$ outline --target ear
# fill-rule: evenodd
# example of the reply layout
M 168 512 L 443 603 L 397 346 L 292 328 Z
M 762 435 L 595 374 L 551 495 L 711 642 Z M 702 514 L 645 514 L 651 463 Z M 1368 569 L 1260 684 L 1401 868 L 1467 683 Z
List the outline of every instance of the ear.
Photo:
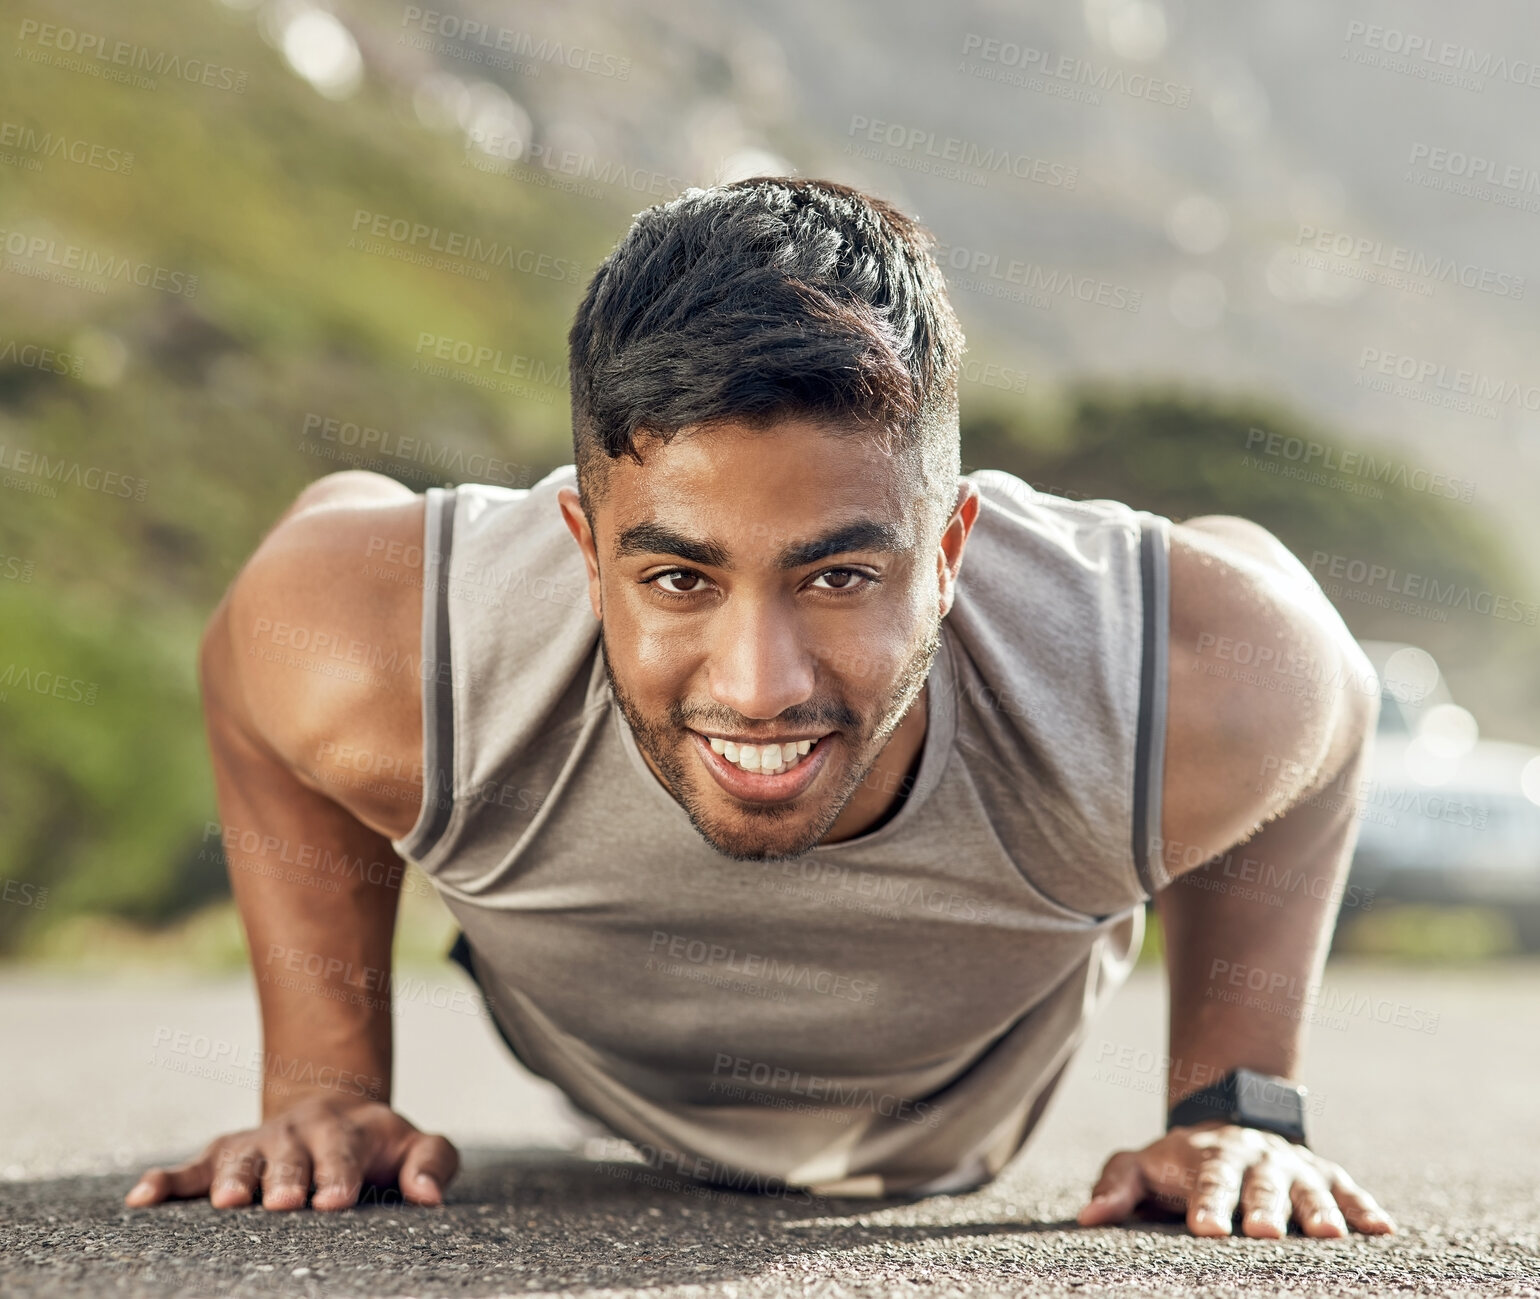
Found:
M 981 497 L 978 487 L 965 479 L 959 479 L 957 505 L 941 536 L 937 556 L 937 576 L 941 617 L 945 617 L 950 611 L 955 598 L 955 584 L 961 565 L 966 541 L 976 521 L 981 505 Z
M 565 523 L 574 537 L 584 558 L 587 570 L 590 601 L 596 619 L 602 621 L 602 604 L 596 543 L 583 510 L 579 493 L 573 488 L 565 487 L 558 490 L 558 501 Z

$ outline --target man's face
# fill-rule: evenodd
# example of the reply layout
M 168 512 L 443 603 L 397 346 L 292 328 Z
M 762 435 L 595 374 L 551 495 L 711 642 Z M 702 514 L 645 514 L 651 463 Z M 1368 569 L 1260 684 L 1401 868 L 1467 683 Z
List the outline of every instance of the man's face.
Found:
M 931 532 L 905 465 L 880 439 L 831 433 L 814 421 L 797 419 L 759 430 L 733 425 L 682 433 L 669 442 L 638 438 L 641 466 L 624 457 L 611 463 L 608 494 L 589 529 L 575 490 L 561 492 L 562 513 L 585 555 L 607 674 L 639 747 L 704 838 L 723 854 L 748 861 L 800 856 L 828 833 L 925 683 L 977 501 L 971 490 L 939 539 Z

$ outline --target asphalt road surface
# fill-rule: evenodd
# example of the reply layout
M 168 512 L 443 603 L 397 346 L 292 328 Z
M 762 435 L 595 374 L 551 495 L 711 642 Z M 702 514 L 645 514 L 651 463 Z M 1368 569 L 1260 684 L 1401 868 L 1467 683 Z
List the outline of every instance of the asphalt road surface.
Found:
M 1455 973 L 1331 965 L 1308 1060 L 1315 1147 L 1346 1165 L 1383 1203 L 1402 1229 L 1391 1238 L 1197 1240 L 1168 1218 L 1087 1231 L 1072 1220 L 1105 1155 L 1158 1135 L 1164 1007 L 1158 976 L 1142 970 L 1096 1024 L 1042 1127 L 1002 1180 L 978 1193 L 913 1202 L 791 1199 L 704 1190 L 625 1161 L 574 1124 L 551 1087 L 515 1070 L 453 967 L 407 978 L 398 1019 L 398 1106 L 420 1126 L 443 1131 L 460 1145 L 466 1166 L 439 1210 L 384 1201 L 339 1214 L 215 1211 L 205 1201 L 126 1211 L 120 1201 L 144 1164 L 187 1157 L 217 1132 L 250 1125 L 257 1113 L 255 1004 L 247 984 L 107 984 L 3 975 L 0 992 L 0 1295 L 18 1296 L 406 1295 L 884 1296 L 893 1294 L 1120 1295 L 1540 1295 L 1540 963 L 1518 963 Z

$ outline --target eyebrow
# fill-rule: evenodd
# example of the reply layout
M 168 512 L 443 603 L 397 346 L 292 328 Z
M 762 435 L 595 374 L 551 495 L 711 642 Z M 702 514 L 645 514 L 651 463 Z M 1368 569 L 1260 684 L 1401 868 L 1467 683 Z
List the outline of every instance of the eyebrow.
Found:
M 857 520 L 809 541 L 793 543 L 781 549 L 776 556 L 776 565 L 783 570 L 795 569 L 835 555 L 856 551 L 899 553 L 906 549 L 900 532 L 891 525 L 871 520 Z M 639 554 L 669 554 L 704 566 L 731 570 L 730 554 L 722 544 L 713 540 L 690 537 L 663 524 L 648 522 L 631 526 L 622 531 L 617 541 L 616 554 L 619 558 Z

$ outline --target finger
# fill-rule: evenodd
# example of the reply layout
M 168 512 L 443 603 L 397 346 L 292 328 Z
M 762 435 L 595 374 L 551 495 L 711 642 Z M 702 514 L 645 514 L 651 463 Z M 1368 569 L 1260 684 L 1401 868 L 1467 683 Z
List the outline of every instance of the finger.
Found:
M 1146 1190 L 1136 1151 L 1118 1151 L 1108 1160 L 1099 1179 L 1093 1188 L 1091 1199 L 1079 1212 L 1077 1219 L 1080 1225 L 1090 1226 L 1123 1221 L 1144 1197 Z
M 309 1197 L 313 1167 L 308 1151 L 293 1137 L 279 1137 L 273 1139 L 268 1148 L 268 1156 L 261 1178 L 263 1208 L 272 1211 L 287 1211 L 304 1207 Z
M 217 1208 L 241 1207 L 252 1203 L 260 1180 L 264 1158 L 258 1145 L 250 1138 L 220 1148 L 212 1157 L 213 1172 L 209 1195 L 210 1203 Z
M 327 1129 L 311 1142 L 315 1189 L 311 1199 L 312 1208 L 323 1211 L 349 1208 L 357 1202 L 362 1186 L 362 1166 L 357 1154 L 357 1136 L 350 1130 Z
M 157 1167 L 149 1168 L 125 1197 L 125 1204 L 131 1207 L 142 1207 L 173 1199 L 200 1197 L 208 1193 L 212 1176 L 212 1164 L 207 1154 L 172 1169 Z
M 1322 1181 L 1311 1178 L 1299 1178 L 1294 1182 L 1291 1197 L 1294 1215 L 1304 1233 L 1313 1237 L 1341 1237 L 1348 1235 L 1348 1228 L 1327 1185 Z
M 1245 1174 L 1240 1197 L 1243 1234 L 1251 1237 L 1280 1238 L 1286 1236 L 1293 1177 L 1277 1160 L 1265 1156 L 1250 1165 Z
M 1344 1170 L 1337 1168 L 1334 1172 L 1330 1190 L 1347 1221 L 1355 1229 L 1366 1234 L 1387 1234 L 1396 1231 L 1395 1224 L 1369 1193 L 1356 1183 Z
M 1198 1236 L 1227 1236 L 1231 1234 L 1232 1221 L 1240 1193 L 1242 1178 L 1242 1151 L 1231 1147 L 1217 1146 L 1202 1150 L 1187 1205 L 1187 1224 L 1189 1231 Z
M 442 1135 L 420 1134 L 412 1140 L 402 1164 L 399 1175 L 399 1186 L 404 1199 L 423 1205 L 436 1205 L 442 1203 L 443 1189 L 458 1171 L 459 1157 L 455 1147 Z

